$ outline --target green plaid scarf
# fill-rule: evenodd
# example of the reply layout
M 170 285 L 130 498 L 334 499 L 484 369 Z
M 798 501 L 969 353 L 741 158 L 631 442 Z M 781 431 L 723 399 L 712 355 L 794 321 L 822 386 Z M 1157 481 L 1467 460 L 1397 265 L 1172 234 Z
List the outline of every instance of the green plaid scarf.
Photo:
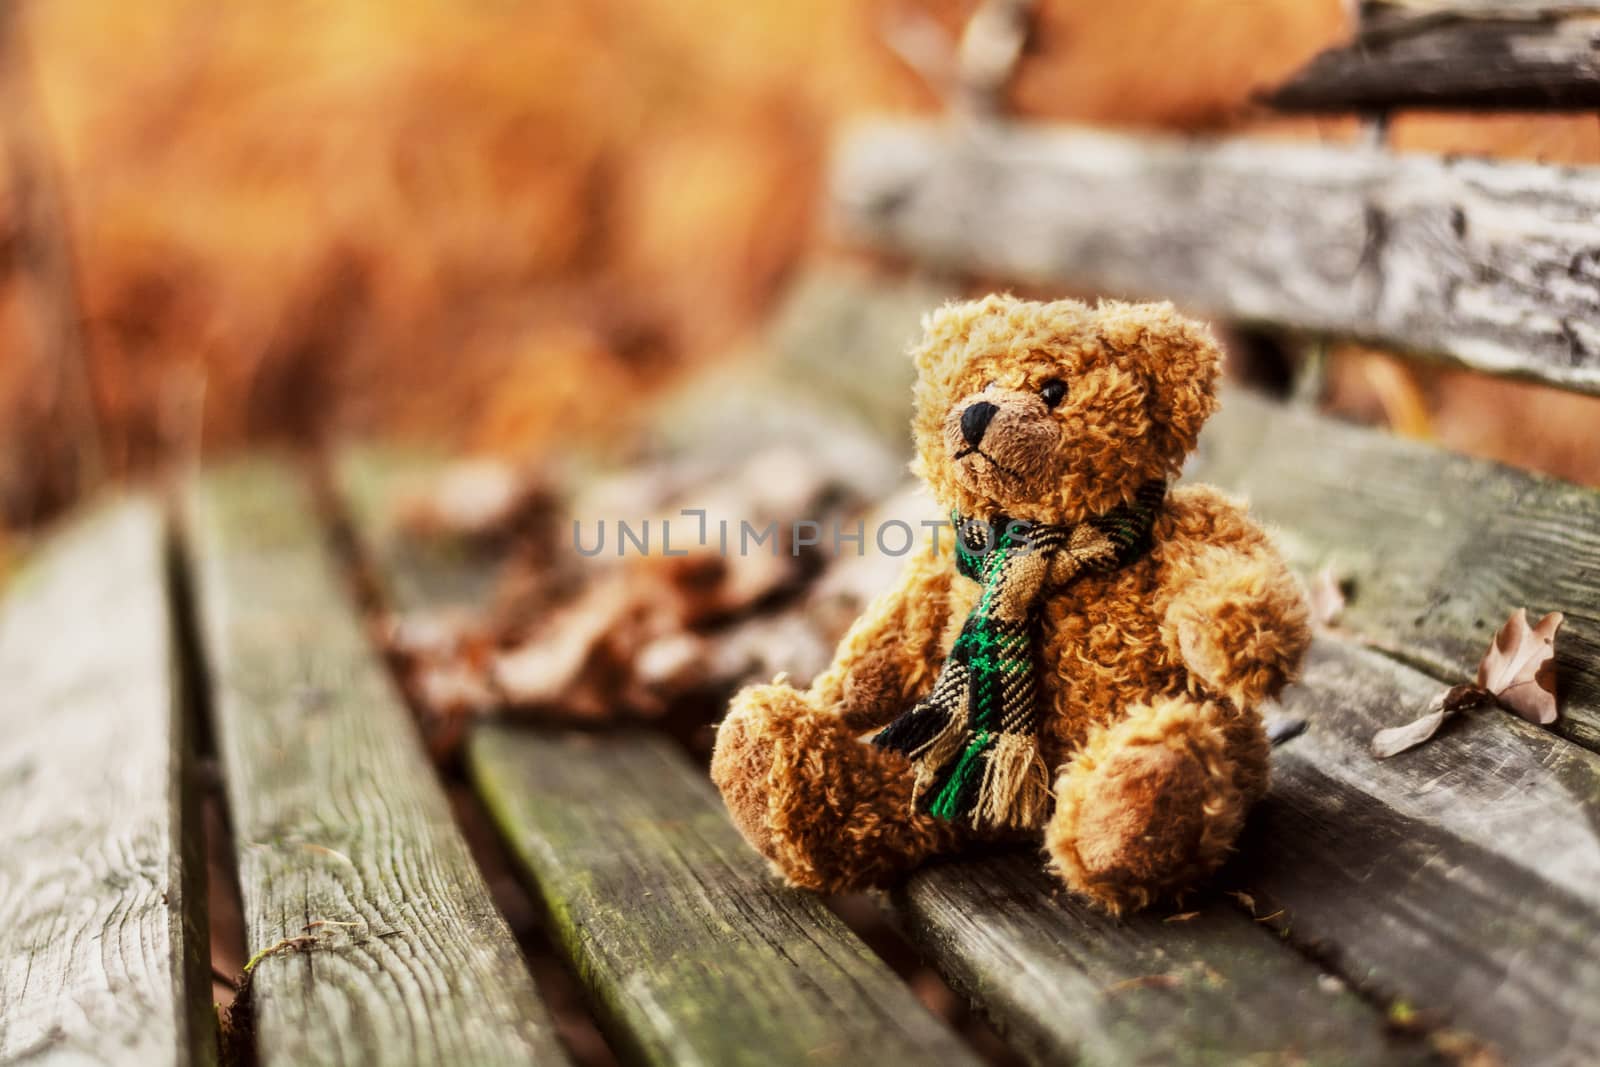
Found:
M 875 745 L 902 753 L 916 766 L 918 806 L 944 820 L 966 820 L 976 827 L 1027 829 L 1041 825 L 1048 812 L 1049 776 L 1038 751 L 1038 701 L 1033 637 L 1041 589 L 1064 586 L 1086 572 L 1111 572 L 1135 560 L 1151 549 L 1151 530 L 1167 490 L 1164 482 L 1143 485 L 1132 502 L 1073 526 L 1033 524 L 1001 518 L 990 524 L 956 518 L 958 572 L 982 585 L 981 597 L 967 618 L 931 693 L 874 737 Z

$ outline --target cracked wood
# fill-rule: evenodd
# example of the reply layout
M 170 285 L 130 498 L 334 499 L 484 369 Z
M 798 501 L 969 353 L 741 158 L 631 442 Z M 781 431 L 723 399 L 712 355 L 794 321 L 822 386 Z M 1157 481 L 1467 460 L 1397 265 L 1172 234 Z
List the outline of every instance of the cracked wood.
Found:
M 846 236 L 944 268 L 1130 297 L 1167 297 L 1200 312 L 1338 334 L 1416 351 L 1487 371 L 1530 378 L 1578 391 L 1600 394 L 1600 170 L 1391 154 L 1377 150 L 1245 140 L 1204 141 L 1115 135 L 1065 127 L 945 127 L 928 123 L 875 121 L 858 129 L 838 154 L 831 186 L 835 221 Z

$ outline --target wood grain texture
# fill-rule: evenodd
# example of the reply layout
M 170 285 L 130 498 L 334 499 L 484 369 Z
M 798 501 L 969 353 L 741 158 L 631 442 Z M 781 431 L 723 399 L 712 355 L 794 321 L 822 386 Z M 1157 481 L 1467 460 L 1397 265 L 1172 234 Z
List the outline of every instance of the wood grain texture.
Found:
M 1382 1017 L 1347 990 L 1319 979 L 1319 970 L 1227 899 L 1214 895 L 1117 921 L 1074 901 L 1044 872 L 1041 860 L 1029 854 L 979 858 L 929 866 L 894 895 L 908 930 L 945 974 L 1036 1064 L 1073 1062 L 1086 1065 L 1251 1063 L 1366 1064 L 1425 1061 L 1424 1049 L 1385 1033 Z
M 1264 97 L 1265 102 L 1284 111 L 1377 110 L 1406 107 L 1476 109 L 1594 108 L 1600 101 L 1600 55 L 1595 42 L 1600 30 L 1600 5 L 1568 2 L 1369 5 L 1361 30 L 1350 43 L 1319 53 L 1307 66 Z
M 1594 952 L 1600 902 L 1600 757 L 1497 709 L 1468 713 L 1423 747 L 1379 763 L 1366 750 L 1374 731 L 1418 715 L 1439 683 L 1375 653 L 1319 640 L 1303 683 L 1287 692 L 1285 707 L 1311 721 L 1308 732 L 1275 751 L 1273 785 L 1240 844 L 1239 861 L 1221 877 L 1251 894 L 1259 912 L 1292 939 L 1326 955 L 1351 979 L 1420 1013 L 1425 1024 L 1450 1028 L 1487 1042 L 1509 1062 L 1578 1065 L 1600 1062 L 1600 959 Z
M 1354 585 L 1341 623 L 1443 680 L 1468 681 L 1503 621 L 1517 607 L 1567 613 L 1567 623 L 1556 644 L 1562 716 L 1553 729 L 1590 748 L 1600 750 L 1600 493 L 1278 405 L 1237 389 L 1226 396 L 1222 411 L 1207 428 L 1188 474 L 1244 495 L 1259 518 L 1277 527 L 1279 546 L 1305 576 L 1328 565 Z
M 843 235 L 945 268 L 1118 295 L 1168 298 L 1201 312 L 1343 334 L 1427 353 L 1487 371 L 1529 377 L 1574 390 L 1600 393 L 1600 170 L 1391 154 L 1373 149 L 1250 141 L 1200 141 L 1122 136 L 1061 127 L 946 127 L 924 122 L 876 122 L 860 127 L 839 151 L 831 184 L 834 212 Z
M 663 739 L 627 730 L 591 736 L 490 724 L 475 729 L 466 751 L 474 783 L 550 921 L 552 935 L 583 981 L 613 1044 L 637 1062 L 660 1064 L 974 1062 L 962 1043 L 920 1005 L 905 985 L 814 895 L 784 888 L 734 830 L 706 774 Z M 339 472 L 352 520 L 378 567 L 396 610 L 418 612 L 450 606 L 487 587 L 493 561 L 408 540 L 386 518 L 397 497 L 436 464 L 391 453 L 365 451 L 344 456 Z
M 0 612 L 0 953 L 0 1064 L 45 1062 L 206 1063 L 215 1060 L 203 888 L 196 892 L 196 877 L 203 874 L 183 793 L 184 743 L 174 631 L 167 598 L 163 514 L 151 500 L 134 499 L 101 507 L 55 539 L 10 580 Z
M 261 1064 L 493 1064 L 565 1062 L 511 933 L 492 903 L 418 741 L 412 721 L 369 643 L 327 554 L 312 499 L 290 469 L 262 460 L 213 471 L 193 496 L 191 532 L 205 643 L 213 672 L 216 739 L 225 770 L 250 952 L 312 933 L 317 943 L 301 950 L 269 952 L 252 971 L 252 1002 Z
M 635 733 L 585 737 L 490 726 L 473 733 L 469 760 L 478 789 L 551 916 L 553 933 L 588 988 L 613 1040 L 639 1062 L 655 1064 L 747 1064 L 976 1063 L 960 1041 L 920 1005 L 909 989 L 812 894 L 783 887 L 733 829 L 705 774 L 662 739 Z

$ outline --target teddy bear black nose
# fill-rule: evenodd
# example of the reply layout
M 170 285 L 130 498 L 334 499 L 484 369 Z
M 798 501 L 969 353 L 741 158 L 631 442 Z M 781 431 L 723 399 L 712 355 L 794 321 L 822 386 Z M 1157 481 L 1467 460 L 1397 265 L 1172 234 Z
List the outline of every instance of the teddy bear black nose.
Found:
M 997 406 L 987 401 L 979 401 L 966 408 L 961 417 L 961 429 L 964 437 L 968 444 L 975 447 L 980 443 L 987 427 L 998 410 Z

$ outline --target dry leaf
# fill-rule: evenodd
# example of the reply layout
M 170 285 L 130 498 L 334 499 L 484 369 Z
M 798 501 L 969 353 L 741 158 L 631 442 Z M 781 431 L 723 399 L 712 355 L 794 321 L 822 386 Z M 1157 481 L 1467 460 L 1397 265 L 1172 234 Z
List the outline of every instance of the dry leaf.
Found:
M 1331 565 L 1323 568 L 1313 577 L 1308 590 L 1308 604 L 1313 623 L 1322 627 L 1330 627 L 1336 624 L 1347 603 L 1341 581 Z
M 1379 731 L 1372 740 L 1372 753 L 1381 760 L 1425 742 L 1455 713 L 1466 708 L 1494 702 L 1528 720 L 1545 726 L 1558 718 L 1553 640 L 1565 621 L 1560 612 L 1550 613 L 1530 628 L 1525 610 L 1520 608 L 1509 617 L 1479 664 L 1475 683 L 1454 686 L 1435 697 L 1425 714 L 1411 723 Z
M 1529 627 L 1526 609 L 1518 609 L 1502 627 L 1478 667 L 1477 685 L 1493 695 L 1501 705 L 1531 722 L 1546 725 L 1555 721 L 1558 715 L 1554 654 L 1554 640 L 1564 621 L 1562 613 L 1553 612 L 1543 617 L 1535 627 Z
M 1419 745 L 1431 738 L 1448 718 L 1463 709 L 1489 702 L 1491 698 L 1489 694 L 1473 685 L 1464 684 L 1455 686 L 1438 694 L 1430 704 L 1425 715 L 1409 723 L 1379 731 L 1372 740 L 1371 751 L 1376 758 L 1385 759 Z
M 1378 759 L 1386 759 L 1421 744 L 1431 738 L 1443 724 L 1447 715 L 1442 707 L 1406 724 L 1381 730 L 1372 738 L 1371 753 Z
M 623 581 L 612 575 L 586 589 L 577 600 L 549 618 L 548 623 L 521 645 L 500 651 L 491 662 L 491 678 L 512 704 L 534 706 L 558 703 L 577 678 L 596 647 L 611 632 L 631 605 Z

